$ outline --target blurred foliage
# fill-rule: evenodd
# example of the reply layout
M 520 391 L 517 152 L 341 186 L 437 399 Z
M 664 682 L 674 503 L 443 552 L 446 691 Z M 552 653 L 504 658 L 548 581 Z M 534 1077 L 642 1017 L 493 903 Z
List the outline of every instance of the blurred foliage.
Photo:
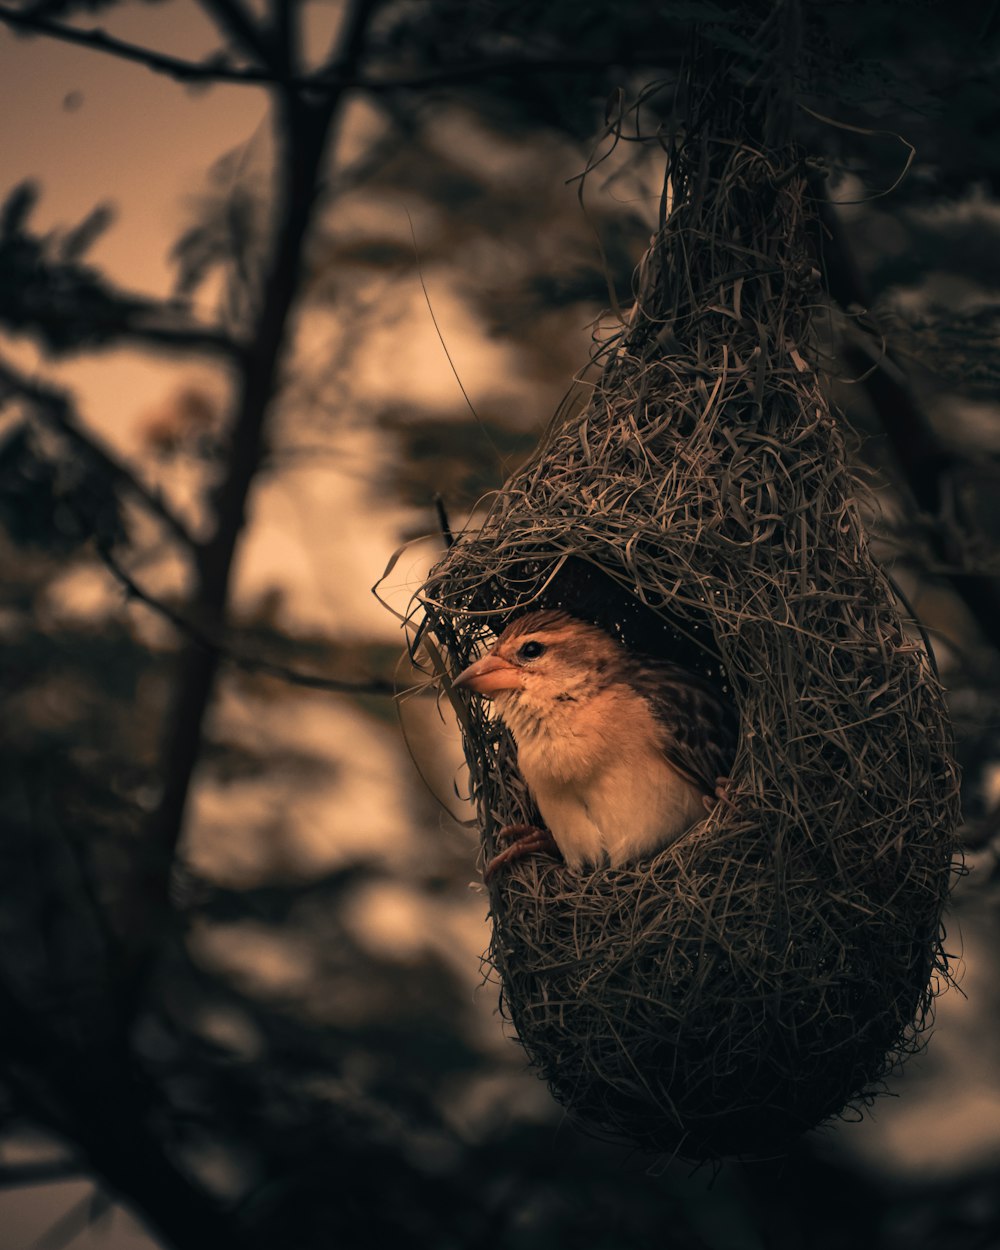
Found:
M 404 1239 L 411 1247 L 626 1250 L 668 1245 L 683 1250 L 989 1247 L 1000 1235 L 995 1169 L 987 1166 L 921 1186 L 870 1174 L 821 1135 L 792 1159 L 705 1175 L 588 1141 L 571 1129 L 521 1070 L 521 1057 L 474 996 L 453 921 L 485 909 L 467 890 L 475 852 L 426 792 L 391 771 L 378 784 L 399 798 L 399 853 L 352 843 L 340 858 L 295 854 L 300 811 L 331 822 L 367 829 L 369 811 L 336 812 L 336 788 L 397 730 L 388 700 L 301 691 L 269 677 L 225 668 L 198 760 L 196 810 L 172 877 L 172 924 L 146 967 L 131 940 L 144 921 L 143 881 L 154 853 L 148 826 L 163 786 L 162 743 L 179 670 L 177 633 L 126 598 L 101 555 L 122 560 L 171 612 L 197 612 L 169 565 L 192 557 L 166 545 L 121 474 L 145 477 L 211 520 L 233 415 L 199 393 L 179 365 L 177 401 L 118 475 L 42 417 L 30 397 L 5 384 L 0 422 L 0 628 L 3 632 L 0 878 L 0 1047 L 5 1075 L 0 1133 L 42 1125 L 165 1231 L 164 1210 L 177 1212 L 170 1239 L 191 1248 L 369 1246 Z M 372 509 L 406 507 L 409 528 L 430 531 L 434 495 L 461 516 L 523 456 L 588 352 L 590 328 L 614 289 L 623 303 L 658 209 L 658 153 L 617 117 L 618 91 L 664 81 L 637 119 L 647 138 L 665 116 L 691 27 L 744 78 L 775 49 L 756 36 L 770 3 L 407 0 L 381 5 L 365 59 L 372 72 L 417 84 L 365 97 L 375 118 L 366 150 L 330 173 L 331 208 L 316 220 L 294 319 L 307 327 L 336 319 L 335 350 L 292 347 L 260 476 L 280 474 L 292 458 L 345 457 L 336 435 L 358 423 L 383 453 L 361 469 Z M 950 524 L 959 557 L 982 564 L 1000 536 L 996 375 L 997 5 L 807 2 L 797 80 L 799 141 L 825 171 L 863 287 L 830 321 L 831 368 L 863 462 L 879 468 L 885 551 L 947 659 L 976 847 L 995 866 L 1000 663 L 921 534 Z M 103 205 L 69 228 L 41 233 L 33 224 L 39 186 L 20 181 L 0 206 L 0 329 L 51 359 L 126 343 L 217 352 L 252 333 L 271 221 L 269 154 L 249 142 L 210 170 L 175 246 L 176 298 L 165 303 L 121 289 L 84 258 L 113 216 Z M 356 366 L 366 336 L 406 316 L 418 281 L 454 295 L 473 332 L 508 353 L 511 392 L 442 406 L 410 400 L 406 371 L 385 360 L 398 388 L 393 402 L 367 399 Z M 856 342 L 895 354 L 949 453 L 957 516 L 919 516 L 884 435 L 882 413 L 842 350 Z M 393 672 L 393 649 L 346 631 L 334 638 L 292 622 L 279 594 L 231 608 L 227 645 L 335 679 Z M 405 940 L 374 942 L 364 921 L 380 891 L 417 917 Z M 48 20 L 113 15 L 117 0 L 25 0 L 19 10 Z M 348 726 L 324 751 L 288 733 L 333 705 Z M 587 177 L 582 212 L 573 179 L 610 148 L 609 117 L 623 139 Z M 215 330 L 192 319 L 193 300 L 217 292 Z M 898 134 L 917 148 L 910 175 L 885 199 L 907 156 Z M 249 56 L 231 33 L 222 47 L 231 65 Z M 338 571 L 319 567 L 316 579 L 336 587 Z M 243 381 L 253 353 L 234 353 Z
M 41 235 L 31 232 L 30 216 L 40 193 L 35 183 L 25 182 L 14 188 L 0 208 L 0 323 L 7 332 L 38 336 L 51 353 L 79 351 L 103 344 L 120 334 L 147 304 L 123 297 L 95 270 L 82 262 L 83 254 L 111 224 L 112 212 L 106 205 L 96 208 L 81 222 L 66 232 Z
M 24 422 L 10 428 L 0 444 L 0 515 L 11 538 L 20 545 L 67 553 L 92 539 L 104 545 L 113 545 L 126 539 L 125 527 L 118 499 L 112 484 L 99 469 L 67 454 L 66 449 L 58 445 L 46 447 L 38 431 Z

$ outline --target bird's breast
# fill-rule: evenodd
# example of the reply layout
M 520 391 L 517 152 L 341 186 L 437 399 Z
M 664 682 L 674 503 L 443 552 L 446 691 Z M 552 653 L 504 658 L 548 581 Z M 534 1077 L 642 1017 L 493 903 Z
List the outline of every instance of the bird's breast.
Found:
M 661 756 L 646 755 L 628 760 L 597 775 L 586 788 L 586 804 L 590 818 L 602 833 L 603 848 L 612 866 L 618 866 L 653 853 L 677 839 L 706 814 L 700 789 L 679 773 Z
M 545 822 L 571 869 L 608 861 L 615 867 L 652 853 L 670 843 L 705 815 L 700 789 L 670 765 L 662 751 L 660 731 L 643 700 L 611 699 L 602 706 L 566 708 L 554 716 L 525 719 L 519 734 L 517 725 L 511 725 L 518 745 L 518 766 Z

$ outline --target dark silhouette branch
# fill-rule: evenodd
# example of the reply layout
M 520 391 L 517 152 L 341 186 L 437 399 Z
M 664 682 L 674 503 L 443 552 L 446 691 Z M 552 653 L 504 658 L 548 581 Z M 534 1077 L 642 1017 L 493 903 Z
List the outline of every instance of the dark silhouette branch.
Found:
M 300 26 L 298 7 L 283 0 L 269 0 L 267 8 L 270 20 L 267 35 L 268 42 L 274 47 L 274 55 L 280 71 L 286 76 L 290 74 L 292 65 L 299 54 L 298 42 Z
M 140 64 L 151 70 L 183 82 L 201 82 L 205 81 L 259 83 L 271 81 L 272 77 L 267 71 L 238 68 L 231 65 L 224 54 L 202 62 L 191 62 L 111 36 L 99 28 L 83 29 L 36 14 L 16 10 L 4 5 L 0 7 L 0 20 L 12 28 L 46 35 L 59 40 L 115 56 L 120 59 Z
M 224 475 L 214 494 L 215 530 L 197 551 L 196 565 L 197 584 L 191 611 L 210 638 L 224 636 L 233 562 L 244 523 L 248 494 L 267 450 L 267 421 L 288 347 L 293 311 L 304 281 L 305 250 L 315 218 L 331 138 L 339 119 L 344 90 L 333 92 L 318 104 L 307 102 L 289 87 L 284 87 L 275 101 L 277 203 L 274 230 L 265 265 L 259 312 L 236 383 L 235 411 Z M 141 892 L 150 905 L 146 932 L 137 936 L 141 961 L 144 965 L 170 915 L 169 884 L 173 856 L 181 835 L 193 774 L 200 756 L 203 725 L 221 657 L 219 651 L 192 643 L 186 648 L 179 667 L 176 698 L 170 719 L 163 754 L 163 788 L 151 830 L 156 853 L 150 860 Z M 346 15 L 338 58 L 347 76 L 353 75 L 362 59 L 366 33 L 376 7 L 374 0 L 354 0 Z
M 363 681 L 350 681 L 325 677 L 320 674 L 306 672 L 265 658 L 246 654 L 200 627 L 181 613 L 141 586 L 125 568 L 107 546 L 98 545 L 99 554 L 109 571 L 130 597 L 140 602 L 166 620 L 184 637 L 204 649 L 215 652 L 218 656 L 242 670 L 264 674 L 293 685 L 332 692 L 356 695 L 395 695 L 395 688 L 392 682 L 375 678 Z
M 443 497 L 440 493 L 435 493 L 433 497 L 433 503 L 437 517 L 440 534 L 446 548 L 451 548 L 455 541 L 454 534 Z
M 472 83 L 492 77 L 516 78 L 632 66 L 641 62 L 620 49 L 612 56 L 568 56 L 543 58 L 510 56 L 482 59 L 410 74 L 362 76 L 338 63 L 312 74 L 298 75 L 260 66 L 237 66 L 223 52 L 200 62 L 189 61 L 111 36 L 99 28 L 83 29 L 0 5 L 0 20 L 13 28 L 38 33 L 138 64 L 183 83 L 214 83 L 262 87 L 280 85 L 303 91 L 334 94 L 349 89 L 375 95 Z M 662 66 L 678 60 L 675 52 L 651 50 L 642 57 L 641 63 Z
M 143 325 L 143 315 L 158 316 L 167 309 L 150 309 L 140 312 L 132 325 L 124 327 L 119 331 L 119 338 L 137 340 L 140 344 L 180 351 L 208 352 L 228 357 L 237 357 L 242 350 L 241 344 L 223 331 L 195 326 L 172 326 L 168 324 L 157 324 L 152 320 Z
M 0 405 L 15 397 L 25 401 L 45 423 L 62 435 L 109 479 L 137 499 L 189 550 L 196 548 L 196 541 L 185 524 L 170 507 L 159 492 L 144 483 L 133 469 L 127 466 L 102 444 L 96 435 L 84 430 L 67 395 L 53 388 L 31 380 L 4 361 L 0 360 Z
M 935 558 L 946 571 L 944 576 L 973 617 L 984 638 L 1000 652 L 1000 580 L 960 569 L 961 552 L 956 549 L 953 533 L 941 515 L 948 476 L 954 466 L 954 455 L 931 424 L 906 381 L 905 373 L 888 349 L 860 343 L 847 346 L 845 355 L 864 380 L 862 384 L 878 416 L 905 483 L 918 510 L 933 521 L 929 531 Z M 869 324 L 874 325 L 870 294 L 852 254 L 842 226 L 818 176 L 811 181 L 823 236 L 821 243 L 828 292 L 845 311 L 853 305 L 865 309 Z
M 240 0 L 200 0 L 201 7 L 216 23 L 224 35 L 228 35 L 250 55 L 273 72 L 280 68 L 280 62 L 276 57 L 264 31 L 258 28 L 248 10 L 244 8 Z M 291 8 L 296 0 L 284 0 L 286 7 Z

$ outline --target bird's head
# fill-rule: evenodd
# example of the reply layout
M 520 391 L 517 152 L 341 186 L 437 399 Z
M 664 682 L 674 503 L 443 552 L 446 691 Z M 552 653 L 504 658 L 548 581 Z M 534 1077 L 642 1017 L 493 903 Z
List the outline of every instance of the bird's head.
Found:
M 456 686 L 496 700 L 501 713 L 512 704 L 524 699 L 536 704 L 579 701 L 608 682 L 608 677 L 622 665 L 623 649 L 604 631 L 560 611 L 538 611 L 521 616 L 507 627 L 487 654 L 464 670 L 455 681 Z

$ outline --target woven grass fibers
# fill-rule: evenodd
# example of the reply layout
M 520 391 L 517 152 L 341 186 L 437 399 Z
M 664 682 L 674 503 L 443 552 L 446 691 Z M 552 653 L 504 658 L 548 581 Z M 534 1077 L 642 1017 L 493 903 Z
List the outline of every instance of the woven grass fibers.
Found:
M 638 271 L 631 319 L 605 347 L 603 372 L 586 403 L 559 415 L 531 461 L 498 492 L 480 531 L 463 535 L 434 570 L 421 596 L 430 630 L 456 672 L 518 611 L 557 605 L 615 631 L 630 645 L 692 664 L 721 685 L 737 705 L 742 732 L 726 803 L 649 862 L 579 874 L 538 856 L 499 872 L 490 887 L 494 931 L 490 954 L 517 1037 L 556 1098 L 589 1130 L 649 1150 L 702 1159 L 778 1152 L 802 1131 L 870 1098 L 887 1072 L 917 1045 L 947 967 L 941 947 L 941 913 L 953 870 L 958 785 L 942 693 L 922 643 L 905 627 L 889 584 L 869 554 L 842 439 L 812 367 L 810 310 L 819 290 L 806 232 L 806 197 L 790 153 L 784 166 L 748 144 L 690 135 L 669 157 L 673 204 Z M 536 819 L 507 731 L 477 701 L 456 695 L 487 857 L 502 824 Z

